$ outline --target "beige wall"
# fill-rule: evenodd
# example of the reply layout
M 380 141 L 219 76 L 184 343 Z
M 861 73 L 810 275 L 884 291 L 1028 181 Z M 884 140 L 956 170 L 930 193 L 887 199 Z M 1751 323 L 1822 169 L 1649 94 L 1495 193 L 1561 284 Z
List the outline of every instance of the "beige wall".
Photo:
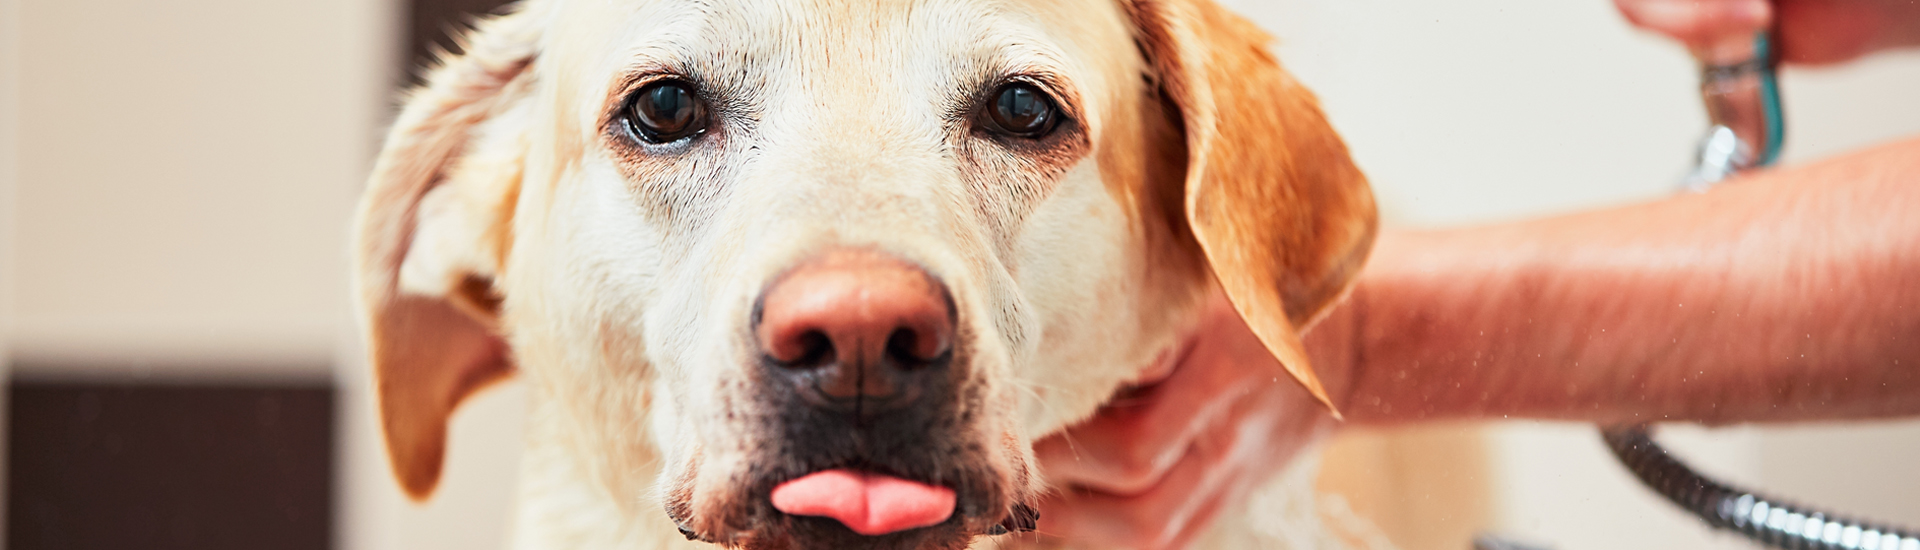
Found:
M 39 378 L 247 380 L 343 380 L 342 404 L 342 548 L 394 548 L 394 533 L 368 527 L 402 504 L 381 471 L 355 456 L 377 456 L 346 299 L 346 223 L 391 105 L 397 5 L 389 0 L 0 0 L 0 352 L 26 366 L 17 374 Z
M 18 70 L 19 24 L 17 0 L 0 0 L 0 376 L 4 376 L 10 363 L 10 328 L 14 323 L 14 245 L 15 211 L 14 207 L 18 169 Z
M 11 363 L 10 337 L 14 323 L 15 270 L 15 197 L 17 188 L 19 151 L 18 142 L 19 36 L 18 0 L 0 0 L 0 376 L 5 376 Z
M 18 320 L 12 331 L 13 354 L 36 376 L 87 375 L 77 369 L 137 367 L 132 374 L 327 377 L 343 319 L 345 224 L 383 115 L 390 29 L 385 1 L 369 0 L 298 1 L 206 0 L 155 2 L 128 0 L 19 0 L 19 38 L 21 50 L 17 204 L 12 220 L 17 239 L 12 258 Z

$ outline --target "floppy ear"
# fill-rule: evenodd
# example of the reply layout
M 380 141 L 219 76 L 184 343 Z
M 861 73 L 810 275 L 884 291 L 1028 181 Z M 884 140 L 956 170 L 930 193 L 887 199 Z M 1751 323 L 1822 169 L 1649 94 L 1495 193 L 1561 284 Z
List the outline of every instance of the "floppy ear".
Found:
M 1128 4 L 1141 46 L 1167 98 L 1179 107 L 1189 156 L 1184 195 L 1186 219 L 1217 279 L 1238 312 L 1285 369 L 1319 400 L 1333 407 L 1304 353 L 1298 331 L 1308 326 L 1349 289 L 1371 246 L 1377 225 L 1374 201 L 1365 180 L 1310 93 L 1284 72 L 1266 48 L 1271 38 L 1249 22 L 1206 0 L 1134 0 Z
M 521 144 L 526 108 L 517 108 L 528 93 L 538 32 L 534 16 L 523 12 L 481 22 L 468 38 L 464 56 L 448 56 L 410 97 L 387 138 L 361 201 L 356 223 L 354 283 L 373 368 L 382 426 L 393 471 L 408 495 L 418 501 L 430 495 L 441 473 L 447 419 L 462 398 L 511 374 L 510 354 L 499 333 L 499 300 L 491 283 L 505 258 L 525 147 Z

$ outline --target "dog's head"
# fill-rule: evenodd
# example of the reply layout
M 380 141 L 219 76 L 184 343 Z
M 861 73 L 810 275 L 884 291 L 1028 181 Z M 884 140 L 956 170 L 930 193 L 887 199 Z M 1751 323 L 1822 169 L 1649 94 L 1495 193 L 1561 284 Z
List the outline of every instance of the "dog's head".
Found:
M 357 277 L 391 463 L 408 493 L 423 498 L 438 481 L 448 415 L 468 393 L 516 371 L 529 382 L 535 444 L 549 446 L 615 505 L 672 517 L 690 537 L 745 547 L 958 547 L 975 535 L 1031 524 L 1029 503 L 1043 487 L 1031 460 L 1030 441 L 1085 416 L 1188 330 L 1201 294 L 1217 283 L 1285 368 L 1324 401 L 1296 334 L 1344 291 L 1371 243 L 1375 214 L 1363 179 L 1313 101 L 1271 58 L 1261 31 L 1205 0 L 938 0 L 878 3 L 636 0 L 535 1 L 481 25 L 409 100 L 383 150 L 360 211 Z

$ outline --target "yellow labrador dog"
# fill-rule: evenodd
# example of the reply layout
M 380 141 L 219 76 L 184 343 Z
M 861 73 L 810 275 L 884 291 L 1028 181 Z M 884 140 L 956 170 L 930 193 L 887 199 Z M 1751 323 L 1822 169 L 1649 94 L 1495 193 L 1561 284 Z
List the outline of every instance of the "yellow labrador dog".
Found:
M 1086 417 L 1192 329 L 1202 297 L 1217 285 L 1291 374 L 1324 401 L 1296 333 L 1343 294 L 1368 252 L 1376 224 L 1371 194 L 1312 97 L 1275 64 L 1258 29 L 1207 0 L 529 0 L 511 14 L 483 22 L 411 97 L 381 152 L 358 218 L 356 281 L 391 463 L 401 485 L 418 499 L 431 493 L 440 474 L 447 418 L 464 397 L 513 373 L 528 385 L 530 413 L 515 546 L 530 549 L 666 548 L 709 543 L 738 548 L 954 548 L 1031 543 L 1032 504 L 1048 487 L 1034 465 L 1031 442 Z

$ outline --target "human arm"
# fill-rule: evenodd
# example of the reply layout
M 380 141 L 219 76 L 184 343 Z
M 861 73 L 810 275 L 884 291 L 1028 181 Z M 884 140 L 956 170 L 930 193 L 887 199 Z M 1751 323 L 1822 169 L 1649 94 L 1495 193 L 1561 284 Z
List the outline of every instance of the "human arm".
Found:
M 1351 297 L 1305 335 L 1310 356 L 1351 423 L 1384 424 L 1451 418 L 1535 417 L 1603 422 L 1671 420 L 1714 422 L 1859 418 L 1920 414 L 1920 214 L 1920 140 L 1911 140 L 1799 168 L 1754 174 L 1707 193 L 1579 214 L 1484 227 L 1426 232 L 1384 232 Z M 1113 546 L 1174 549 L 1191 538 L 1215 509 L 1279 468 L 1331 422 L 1295 383 L 1271 379 L 1270 359 L 1221 297 L 1214 296 L 1195 348 L 1216 351 L 1187 355 L 1167 381 L 1036 447 L 1051 481 L 1066 488 L 1042 504 L 1041 532 Z
M 1920 414 L 1920 215 L 1920 140 L 1909 140 L 1803 167 L 1755 174 L 1704 194 L 1520 223 L 1383 237 L 1352 299 L 1326 323 L 1349 323 L 1349 329 L 1310 333 L 1309 341 L 1348 334 L 1351 351 L 1339 351 L 1341 342 L 1315 342 L 1315 349 L 1346 355 L 1345 367 L 1317 362 L 1318 367 L 1343 371 L 1348 385 L 1343 411 L 1356 423 L 1514 416 L 1618 422 L 1666 419 L 1717 422 L 1859 418 Z

